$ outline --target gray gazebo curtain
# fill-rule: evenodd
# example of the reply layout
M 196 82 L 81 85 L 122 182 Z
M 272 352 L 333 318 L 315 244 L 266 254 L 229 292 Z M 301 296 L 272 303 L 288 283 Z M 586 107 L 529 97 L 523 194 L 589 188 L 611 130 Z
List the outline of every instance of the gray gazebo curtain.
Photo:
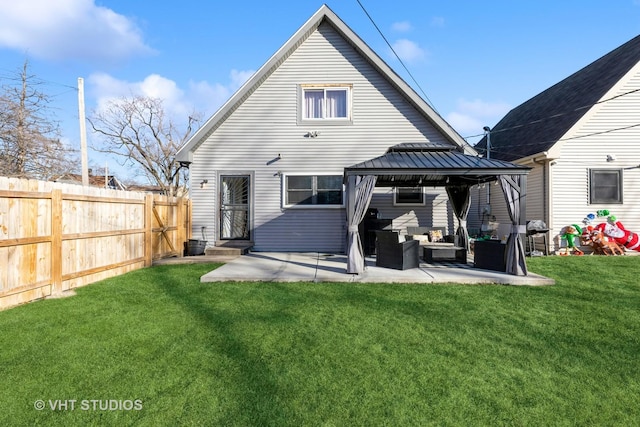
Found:
M 347 217 L 348 232 L 347 239 L 347 273 L 355 274 L 359 274 L 364 271 L 365 263 L 363 249 L 358 229 L 358 226 L 364 217 L 371 200 L 377 179 L 377 176 L 364 176 L 349 175 L 347 181 L 346 189 L 347 197 L 346 211 Z
M 464 247 L 469 252 L 469 237 L 467 229 L 467 220 L 471 199 L 470 186 L 465 185 L 446 186 L 447 193 L 456 217 L 458 221 L 458 227 L 455 232 L 458 246 Z
M 526 189 L 526 175 L 500 175 L 500 181 L 505 197 L 510 218 L 512 223 L 512 227 L 506 245 L 506 272 L 515 275 L 528 275 L 525 259 L 525 253 L 520 234 L 525 232 L 521 217 L 521 213 Z

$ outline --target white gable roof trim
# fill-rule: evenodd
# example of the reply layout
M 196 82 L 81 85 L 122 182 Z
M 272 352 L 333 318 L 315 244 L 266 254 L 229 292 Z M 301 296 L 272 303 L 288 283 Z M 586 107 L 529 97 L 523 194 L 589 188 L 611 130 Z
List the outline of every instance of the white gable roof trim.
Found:
M 449 140 L 463 149 L 465 153 L 475 155 L 475 150 L 434 110 L 399 76 L 354 32 L 324 3 L 320 8 L 278 51 L 238 89 L 230 99 L 218 109 L 178 152 L 176 157 L 178 161 L 192 161 L 192 154 L 206 139 L 215 130 L 292 54 L 325 20 L 337 31 L 404 96 L 410 102 Z

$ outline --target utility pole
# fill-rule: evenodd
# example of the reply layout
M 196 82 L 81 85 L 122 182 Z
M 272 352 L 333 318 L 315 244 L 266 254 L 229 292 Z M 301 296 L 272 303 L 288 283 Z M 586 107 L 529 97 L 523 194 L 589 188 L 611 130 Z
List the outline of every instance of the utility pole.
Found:
M 490 139 L 491 131 L 490 127 L 486 126 L 482 129 L 485 131 L 486 139 L 486 158 L 490 160 L 491 141 Z M 490 183 L 487 183 L 486 202 L 485 210 L 487 215 L 491 215 L 491 202 L 490 187 Z
M 82 181 L 83 186 L 89 186 L 88 163 L 86 131 L 85 109 L 84 92 L 84 80 L 80 76 L 78 79 L 78 95 L 79 117 L 80 132 L 81 152 Z

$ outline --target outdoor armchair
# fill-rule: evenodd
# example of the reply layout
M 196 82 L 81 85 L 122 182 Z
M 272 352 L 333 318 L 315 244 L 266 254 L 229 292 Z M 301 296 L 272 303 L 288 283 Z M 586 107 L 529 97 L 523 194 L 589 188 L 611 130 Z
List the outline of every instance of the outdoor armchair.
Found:
M 376 231 L 377 240 L 376 245 L 376 266 L 402 270 L 419 267 L 419 250 L 420 246 L 417 240 L 404 241 L 404 237 L 397 232 L 389 231 Z

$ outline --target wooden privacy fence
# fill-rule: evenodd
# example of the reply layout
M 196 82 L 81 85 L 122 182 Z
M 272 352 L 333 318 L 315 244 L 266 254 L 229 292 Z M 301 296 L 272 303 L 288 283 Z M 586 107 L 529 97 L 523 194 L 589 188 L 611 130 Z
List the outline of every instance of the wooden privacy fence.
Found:
M 146 193 L 118 191 L 68 184 L 0 177 L 0 309 L 56 294 L 106 278 L 151 265 L 154 259 L 183 255 L 184 245 L 191 235 L 191 207 L 189 199 L 163 196 Z

